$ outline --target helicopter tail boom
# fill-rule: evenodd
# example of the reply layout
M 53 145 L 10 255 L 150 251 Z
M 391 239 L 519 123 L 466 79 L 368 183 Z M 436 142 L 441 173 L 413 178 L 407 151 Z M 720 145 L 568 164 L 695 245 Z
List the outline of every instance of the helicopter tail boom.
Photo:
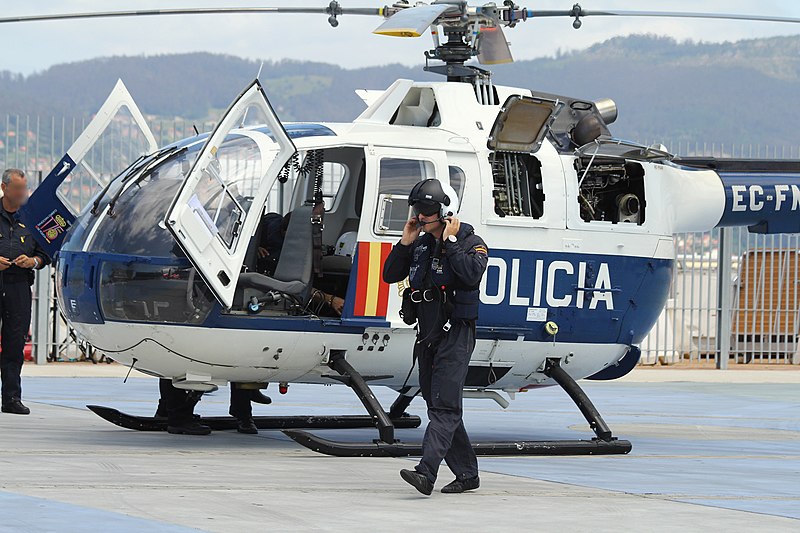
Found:
M 686 158 L 674 161 L 688 167 L 714 170 L 719 176 L 723 186 L 725 206 L 717 227 L 738 226 L 747 226 L 751 233 L 771 234 L 784 233 L 800 233 L 800 161 L 780 160 L 726 159 L 702 158 Z

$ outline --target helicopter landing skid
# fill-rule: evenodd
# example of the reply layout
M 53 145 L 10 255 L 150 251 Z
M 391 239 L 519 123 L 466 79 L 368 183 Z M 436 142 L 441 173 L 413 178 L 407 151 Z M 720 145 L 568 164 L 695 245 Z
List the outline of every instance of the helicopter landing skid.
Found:
M 266 430 L 273 429 L 349 429 L 373 427 L 374 423 L 371 417 L 364 415 L 346 415 L 344 416 L 254 416 L 253 420 L 257 428 Z M 131 415 L 109 407 L 93 405 L 86 405 L 90 410 L 102 418 L 120 427 L 141 431 L 167 431 L 167 418 L 139 416 Z M 199 417 L 197 421 L 208 426 L 213 430 L 217 431 L 237 429 L 237 419 L 233 417 Z M 419 417 L 406 415 L 392 419 L 393 426 L 401 428 L 414 428 L 419 427 L 421 422 Z
M 586 440 L 520 441 L 473 443 L 473 449 L 477 456 L 552 456 L 575 455 L 602 455 L 625 454 L 631 451 L 631 442 L 624 440 L 603 441 L 599 439 Z M 422 455 L 422 445 L 396 442 L 390 445 L 377 439 L 371 443 L 332 441 L 302 430 L 282 430 L 285 434 L 299 444 L 315 452 L 338 457 L 402 457 Z
M 513 441 L 499 442 L 473 443 L 473 449 L 478 456 L 500 456 L 521 455 L 534 456 L 601 455 L 628 454 L 632 448 L 630 441 L 617 439 L 587 396 L 574 379 L 561 367 L 558 359 L 547 359 L 544 373 L 553 379 L 568 393 L 588 422 L 596 437 L 590 440 Z M 283 431 L 289 438 L 313 451 L 328 455 L 343 457 L 401 457 L 422 455 L 422 444 L 400 443 L 394 439 L 394 423 L 382 408 L 364 379 L 344 358 L 344 352 L 332 352 L 329 366 L 346 378 L 343 382 L 354 389 L 374 421 L 374 425 L 378 428 L 380 438 L 368 443 L 335 441 L 322 438 L 309 432 L 289 429 Z

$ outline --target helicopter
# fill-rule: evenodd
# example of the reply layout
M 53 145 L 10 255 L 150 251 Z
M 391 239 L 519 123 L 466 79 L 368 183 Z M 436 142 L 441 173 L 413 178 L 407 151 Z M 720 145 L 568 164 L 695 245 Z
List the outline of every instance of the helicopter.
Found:
M 400 2 L 381 8 L 345 8 L 332 1 L 327 7 L 166 9 L 0 18 L 0 23 L 105 17 L 236 13 L 324 13 L 333 27 L 348 13 L 384 17 L 375 34 L 399 37 L 433 36 L 433 48 L 425 53 L 425 70 L 445 76 L 444 82 L 398 80 L 385 90 L 358 91 L 367 108 L 351 123 L 281 123 L 258 78 L 242 90 L 213 130 L 160 147 L 124 84 L 120 80 L 98 113 L 21 209 L 21 219 L 56 261 L 56 294 L 69 324 L 96 349 L 133 370 L 171 380 L 176 387 L 205 393 L 229 384 L 256 389 L 275 382 L 284 393 L 292 383 L 343 384 L 354 389 L 368 416 L 255 417 L 259 429 L 278 429 L 309 449 L 335 456 L 419 456 L 421 445 L 396 441 L 394 429 L 419 426 L 419 417 L 405 413 L 419 390 L 412 352 L 416 330 L 400 318 L 401 296 L 408 281 L 391 286 L 381 280 L 382 265 L 410 215 L 407 192 L 420 180 L 434 178 L 450 185 L 459 197 L 460 213 L 489 244 L 489 264 L 482 281 L 477 336 L 464 391 L 465 397 L 489 399 L 506 408 L 517 393 L 560 385 L 578 407 L 596 436 L 586 440 L 473 443 L 478 455 L 563 454 L 626 454 L 633 444 L 614 435 L 577 380 L 616 380 L 634 369 L 641 355 L 638 345 L 654 325 L 668 298 L 675 258 L 673 234 L 742 225 L 757 233 L 800 233 L 800 162 L 676 157 L 660 145 L 647 146 L 614 137 L 610 130 L 619 110 L 611 99 L 595 101 L 493 84 L 490 70 L 468 63 L 473 57 L 485 66 L 513 61 L 503 30 L 542 17 L 569 17 L 577 30 L 586 16 L 697 17 L 799 23 L 800 19 L 717 14 L 582 10 L 536 11 L 512 3 L 471 6 L 463 1 L 436 1 L 429 4 Z M 60 189 L 120 110 L 126 108 L 147 142 L 143 154 L 108 183 L 81 212 L 73 211 Z M 268 210 L 287 219 L 281 253 L 271 273 L 259 271 L 258 256 Z M 376 427 L 380 438 L 367 444 L 322 439 L 309 429 Z M 95 413 L 120 426 L 142 430 L 163 429 L 157 419 L 129 415 L 108 407 L 89 406 Z M 310 294 L 318 287 L 344 300 L 341 316 L 310 308 Z M 378 385 L 397 391 L 397 400 L 385 410 L 372 391 Z M 233 427 L 231 419 L 203 419 L 217 430 Z

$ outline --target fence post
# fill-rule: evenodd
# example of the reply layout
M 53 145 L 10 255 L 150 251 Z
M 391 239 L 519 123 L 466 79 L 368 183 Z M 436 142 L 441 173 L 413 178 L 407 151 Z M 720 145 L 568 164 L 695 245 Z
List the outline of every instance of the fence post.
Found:
M 33 352 L 34 360 L 37 365 L 46 363 L 48 356 L 49 324 L 49 315 L 51 300 L 51 284 L 52 267 L 48 266 L 38 271 L 35 280 L 35 285 L 36 299 L 34 307 L 34 333 Z
M 723 370 L 727 369 L 730 355 L 731 342 L 732 308 L 731 279 L 732 269 L 731 255 L 733 242 L 733 228 L 723 226 L 720 230 L 719 250 L 718 255 L 717 320 L 716 346 L 717 352 L 716 367 Z
M 32 354 L 35 364 L 46 364 L 48 355 L 49 326 L 50 322 L 49 313 L 51 301 L 51 284 L 52 267 L 48 266 L 40 270 L 36 274 L 34 286 L 35 299 L 32 304 L 32 321 L 31 325 L 32 341 Z M 32 181 L 34 190 L 40 185 L 43 179 L 43 171 L 35 170 L 28 174 Z

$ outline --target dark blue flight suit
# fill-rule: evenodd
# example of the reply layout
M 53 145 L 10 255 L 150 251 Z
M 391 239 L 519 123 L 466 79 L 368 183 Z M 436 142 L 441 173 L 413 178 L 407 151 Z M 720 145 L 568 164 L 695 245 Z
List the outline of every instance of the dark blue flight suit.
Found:
M 24 348 L 31 321 L 32 294 L 31 289 L 34 279 L 34 274 L 32 270 L 13 265 L 0 273 L 0 318 L 2 325 L 0 332 L 2 352 L 0 356 L 0 373 L 2 377 L 2 403 L 7 404 L 14 399 L 21 399 L 22 392 L 20 375 L 24 359 Z M 23 254 L 39 260 L 39 269 L 49 263 L 50 259 L 32 236 L 31 231 L 16 219 L 16 213 L 11 213 L 5 210 L 0 200 L 0 255 L 12 261 Z
M 475 346 L 475 326 L 478 315 L 479 285 L 488 262 L 488 251 L 484 242 L 468 224 L 462 223 L 455 243 L 438 241 L 430 234 L 424 234 L 408 247 L 399 243 L 394 246 L 385 263 L 383 277 L 387 283 L 399 282 L 408 276 L 413 291 L 412 298 L 417 302 L 418 331 L 414 354 L 419 363 L 420 390 L 427 404 L 429 421 L 423 441 L 423 456 L 416 470 L 435 483 L 440 464 L 443 459 L 459 480 L 471 479 L 478 475 L 477 461 L 462 420 L 463 389 L 471 356 Z

